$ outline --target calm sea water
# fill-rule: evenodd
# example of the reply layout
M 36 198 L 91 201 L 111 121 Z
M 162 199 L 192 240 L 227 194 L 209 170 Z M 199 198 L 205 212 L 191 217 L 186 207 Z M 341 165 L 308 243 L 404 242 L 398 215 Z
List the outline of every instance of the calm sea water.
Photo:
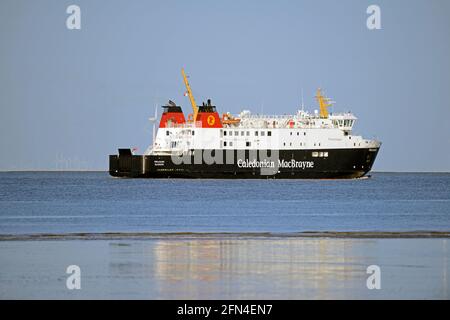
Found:
M 0 234 L 99 232 L 261 232 L 340 231 L 406 231 L 427 230 L 450 231 L 450 174 L 396 173 L 372 173 L 372 178 L 363 180 L 187 180 L 115 179 L 103 172 L 0 172 Z

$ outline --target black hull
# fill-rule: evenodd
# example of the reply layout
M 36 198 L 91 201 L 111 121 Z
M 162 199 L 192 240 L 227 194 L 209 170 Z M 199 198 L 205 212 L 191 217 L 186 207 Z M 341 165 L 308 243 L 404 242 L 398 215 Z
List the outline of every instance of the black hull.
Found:
M 225 154 L 223 164 L 207 164 L 202 160 L 196 162 L 193 155 L 185 163 L 175 164 L 170 156 L 116 155 L 109 155 L 109 172 L 111 176 L 127 178 L 185 178 L 192 179 L 196 178 L 211 179 L 350 179 L 362 177 L 370 171 L 374 162 L 379 149 L 340 149 L 320 150 L 320 154 L 327 153 L 328 157 L 313 157 L 313 152 L 319 152 L 319 150 L 279 150 L 278 160 L 288 162 L 297 161 L 298 166 L 285 167 L 280 165 L 273 169 L 262 169 L 258 167 L 244 167 L 241 160 L 238 166 L 238 154 L 234 150 L 234 161 L 230 164 L 226 164 Z M 247 150 L 243 159 L 252 159 Z M 197 154 L 202 150 L 196 150 Z

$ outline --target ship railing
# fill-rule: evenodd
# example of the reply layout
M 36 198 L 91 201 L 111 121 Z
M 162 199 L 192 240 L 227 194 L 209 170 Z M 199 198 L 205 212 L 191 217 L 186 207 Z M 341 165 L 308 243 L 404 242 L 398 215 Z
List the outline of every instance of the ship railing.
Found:
M 203 126 L 201 121 L 196 121 L 195 123 L 193 122 L 185 123 L 181 124 L 175 123 L 169 123 L 165 126 L 168 128 L 202 128 Z
M 172 149 L 163 148 L 159 149 L 152 149 L 150 153 L 148 154 L 155 155 L 170 155 L 179 156 L 185 154 L 187 151 L 183 149 L 176 148 Z
M 294 115 L 265 115 L 253 114 L 249 114 L 251 115 L 246 115 L 240 118 L 243 120 L 248 119 L 287 119 L 297 117 Z
M 166 125 L 167 128 L 193 128 L 198 127 L 193 123 L 187 123 L 181 124 L 175 123 L 171 123 Z
M 330 118 L 340 117 L 348 119 L 357 119 L 353 113 L 349 112 L 344 112 L 346 113 L 330 113 Z
M 241 122 L 245 122 L 247 120 L 251 121 L 252 120 L 264 120 L 268 121 L 277 120 L 286 120 L 284 121 L 291 120 L 312 120 L 321 119 L 320 115 L 318 114 L 313 114 L 301 115 L 295 114 L 297 115 L 247 115 L 241 118 Z

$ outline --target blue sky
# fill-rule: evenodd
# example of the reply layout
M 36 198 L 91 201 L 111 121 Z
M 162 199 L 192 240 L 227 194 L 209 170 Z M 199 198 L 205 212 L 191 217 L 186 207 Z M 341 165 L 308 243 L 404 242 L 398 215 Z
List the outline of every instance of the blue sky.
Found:
M 316 87 L 321 87 L 337 102 L 332 111 L 353 111 L 359 119 L 355 131 L 369 138 L 375 137 L 384 142 L 373 170 L 386 171 L 450 171 L 450 104 L 448 94 L 450 86 L 450 18 L 450 2 L 445 0 L 417 1 L 367 1 L 363 0 L 325 1 L 98 1 L 1 0 L 0 5 L 0 170 L 45 169 L 90 169 L 107 170 L 108 154 L 115 153 L 118 147 L 135 146 L 142 152 L 150 142 L 152 129 L 147 119 L 153 115 L 155 103 L 161 105 L 170 98 L 182 105 L 186 114 L 191 112 L 188 99 L 183 96 L 184 88 L 180 70 L 184 66 L 190 78 L 192 88 L 198 102 L 211 98 L 221 112 L 238 112 L 243 108 L 266 113 L 294 113 L 299 107 L 302 87 L 306 107 L 310 110 L 318 109 L 313 98 Z M 382 29 L 371 31 L 366 28 L 366 9 L 372 3 L 381 7 Z M 66 25 L 66 9 L 71 3 L 81 7 L 81 30 L 67 30 Z

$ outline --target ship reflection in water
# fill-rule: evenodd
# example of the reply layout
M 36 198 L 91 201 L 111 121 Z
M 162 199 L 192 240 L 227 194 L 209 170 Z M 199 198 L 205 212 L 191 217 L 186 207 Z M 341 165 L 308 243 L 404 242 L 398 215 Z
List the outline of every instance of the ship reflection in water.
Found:
M 0 269 L 0 298 L 76 298 L 199 299 L 344 299 L 427 298 L 448 299 L 448 268 L 449 254 L 446 239 L 346 239 L 279 237 L 267 237 L 251 238 L 244 235 L 239 237 L 163 236 L 155 239 L 87 240 L 0 241 L 0 254 L 2 258 Z M 65 269 L 71 264 L 78 264 L 82 270 L 81 290 L 67 290 Z M 381 269 L 381 290 L 369 290 L 366 285 L 367 269 L 371 265 L 378 265 Z
M 155 277 L 159 286 L 161 298 L 207 298 L 211 297 L 228 298 L 322 298 L 351 294 L 351 292 L 345 293 L 346 289 L 360 289 L 365 287 L 365 282 L 357 281 L 365 277 L 365 266 L 360 262 L 367 261 L 373 262 L 370 257 L 360 252 L 356 252 L 352 241 L 331 241 L 323 239 L 283 240 L 196 240 L 179 242 L 159 241 L 154 247 L 155 267 Z M 365 241 L 365 248 L 370 250 L 374 243 L 373 241 Z

